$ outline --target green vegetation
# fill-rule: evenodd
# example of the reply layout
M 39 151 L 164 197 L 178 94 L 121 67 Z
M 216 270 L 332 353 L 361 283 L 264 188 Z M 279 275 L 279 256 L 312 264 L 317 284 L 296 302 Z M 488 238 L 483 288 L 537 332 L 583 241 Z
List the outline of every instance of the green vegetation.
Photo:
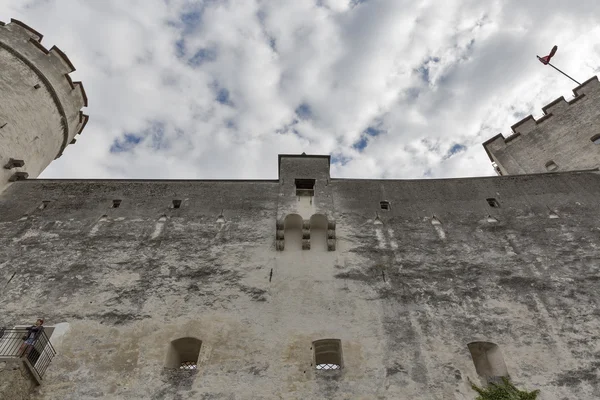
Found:
M 519 390 L 506 378 L 502 378 L 502 383 L 491 383 L 487 388 L 481 388 L 472 383 L 472 387 L 479 395 L 475 400 L 535 400 L 538 398 L 539 390 L 535 390 L 531 392 Z

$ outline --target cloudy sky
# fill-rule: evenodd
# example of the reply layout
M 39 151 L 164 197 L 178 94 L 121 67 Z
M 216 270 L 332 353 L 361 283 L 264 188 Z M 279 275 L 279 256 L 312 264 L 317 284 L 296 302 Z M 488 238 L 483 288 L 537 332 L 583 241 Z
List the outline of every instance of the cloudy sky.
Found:
M 570 97 L 575 84 L 537 61 L 534 55 L 544 56 L 555 43 L 560 47 L 553 61 L 581 82 L 600 72 L 600 4 L 595 0 L 446 0 L 442 1 L 368 0 L 0 0 L 0 20 L 20 19 L 44 35 L 43 44 L 60 46 L 77 68 L 73 78 L 83 81 L 89 100 L 90 121 L 77 143 L 71 147 L 41 175 L 46 178 L 227 178 L 276 179 L 278 153 L 332 154 L 333 177 L 374 178 L 425 178 L 494 175 L 481 143 L 499 133 L 510 134 L 510 126 L 528 114 L 541 115 L 541 107 L 560 96 Z

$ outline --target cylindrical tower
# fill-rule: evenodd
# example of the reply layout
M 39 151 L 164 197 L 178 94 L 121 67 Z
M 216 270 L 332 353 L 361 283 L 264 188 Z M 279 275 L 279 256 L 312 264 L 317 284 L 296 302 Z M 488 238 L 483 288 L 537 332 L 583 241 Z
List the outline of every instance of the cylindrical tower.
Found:
M 87 98 L 81 82 L 73 82 L 68 74 L 75 69 L 65 54 L 55 46 L 48 50 L 41 44 L 42 35 L 23 23 L 13 19 L 8 25 L 0 21 L 0 193 L 12 181 L 36 177 L 55 159 L 61 156 L 67 145 L 75 142 L 75 136 L 81 132 L 89 118 L 80 110 L 87 105 Z

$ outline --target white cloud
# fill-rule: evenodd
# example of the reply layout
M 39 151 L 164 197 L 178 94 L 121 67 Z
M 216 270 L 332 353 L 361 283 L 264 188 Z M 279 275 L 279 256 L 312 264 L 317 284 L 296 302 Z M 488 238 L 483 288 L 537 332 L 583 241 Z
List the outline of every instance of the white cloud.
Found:
M 583 81 L 600 71 L 599 21 L 600 7 L 596 2 L 448 0 L 444 2 L 385 0 L 330 0 L 285 2 L 261 0 L 141 0 L 92 2 L 83 0 L 28 1 L 4 0 L 0 6 L 0 20 L 19 19 L 43 33 L 46 46 L 56 44 L 69 55 L 88 93 L 90 121 L 80 139 L 44 172 L 43 177 L 148 178 L 276 178 L 278 153 L 334 154 L 333 176 L 341 177 L 363 177 L 407 178 L 493 175 L 481 143 L 500 132 L 509 134 L 510 126 L 529 113 L 540 114 L 543 105 L 562 95 L 569 95 L 574 84 L 534 59 L 559 44 L 556 63 Z M 126 143 L 127 138 L 137 138 L 122 148 L 129 151 L 111 152 L 116 143 Z M 449 156 L 450 149 L 457 144 L 467 147 Z

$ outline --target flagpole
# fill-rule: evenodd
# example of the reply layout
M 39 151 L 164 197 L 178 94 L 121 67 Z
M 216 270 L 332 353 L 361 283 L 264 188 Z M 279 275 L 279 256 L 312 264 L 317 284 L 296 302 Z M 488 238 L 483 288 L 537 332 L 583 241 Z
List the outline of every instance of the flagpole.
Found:
M 550 66 L 570 79 L 579 85 L 581 85 L 581 83 L 577 81 L 567 74 L 550 63 L 543 63 Z M 537 59 L 541 61 L 541 58 L 538 56 L 535 57 L 539 58 Z

